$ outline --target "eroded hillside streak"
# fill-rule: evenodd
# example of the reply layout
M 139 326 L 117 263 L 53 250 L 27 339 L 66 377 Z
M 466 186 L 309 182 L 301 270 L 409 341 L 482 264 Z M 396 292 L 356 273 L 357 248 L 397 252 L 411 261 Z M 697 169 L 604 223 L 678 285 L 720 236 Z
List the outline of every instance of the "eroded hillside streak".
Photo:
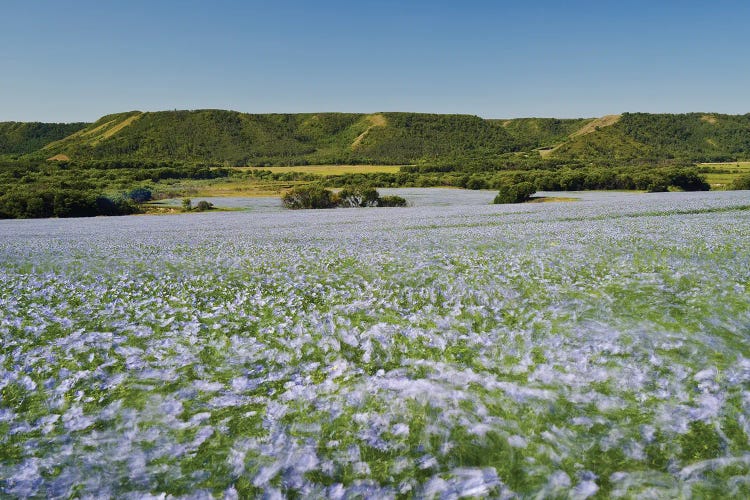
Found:
M 385 127 L 387 124 L 387 120 L 385 116 L 381 114 L 368 115 L 367 119 L 370 123 L 366 130 L 359 135 L 355 139 L 350 146 L 352 150 L 356 150 L 363 140 L 373 128 L 380 127 Z
M 141 112 L 141 113 L 128 117 L 118 124 L 115 125 L 103 132 L 95 141 L 96 143 L 109 138 L 116 134 L 125 128 L 133 123 L 145 114 Z
M 90 146 L 94 146 L 111 137 L 118 133 L 144 115 L 143 111 L 126 117 L 120 121 L 116 118 L 105 122 L 92 128 L 86 128 L 57 141 L 51 142 L 43 147 L 44 150 L 54 149 L 56 147 L 69 144 L 78 138 L 86 138 L 81 141 Z M 48 159 L 55 160 L 68 159 L 67 155 L 60 153 Z
M 589 134 L 594 132 L 599 129 L 613 125 L 621 119 L 621 115 L 618 114 L 614 115 L 606 115 L 602 117 L 596 119 L 588 123 L 575 132 L 570 135 L 571 138 Z
M 590 134 L 602 128 L 614 125 L 616 123 L 620 120 L 622 115 L 618 114 L 613 115 L 606 115 L 587 123 L 579 129 L 571 134 L 568 139 Z M 539 152 L 542 157 L 546 157 L 550 155 L 566 143 L 562 142 L 548 149 L 540 149 Z

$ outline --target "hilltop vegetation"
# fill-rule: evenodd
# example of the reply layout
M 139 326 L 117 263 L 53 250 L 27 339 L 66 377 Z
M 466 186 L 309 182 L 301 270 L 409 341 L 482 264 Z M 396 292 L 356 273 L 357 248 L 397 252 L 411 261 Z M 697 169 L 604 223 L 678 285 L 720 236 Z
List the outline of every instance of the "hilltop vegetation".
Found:
M 257 115 L 216 110 L 147 113 L 133 112 L 106 116 L 77 133 L 44 148 L 39 154 L 46 157 L 60 154 L 75 160 L 131 160 L 205 162 L 239 166 L 248 165 L 287 165 L 357 163 L 361 164 L 376 163 L 403 164 L 450 154 L 461 156 L 471 154 L 496 155 L 517 149 L 510 133 L 478 117 L 459 115 L 430 115 L 410 113 L 386 113 L 371 115 L 338 113 Z
M 237 166 L 305 165 L 310 164 L 457 164 L 504 168 L 524 162 L 536 165 L 543 159 L 554 165 L 596 161 L 608 164 L 655 162 L 674 159 L 696 162 L 744 160 L 750 158 L 750 115 L 729 115 L 694 113 L 677 115 L 628 113 L 595 119 L 526 118 L 507 120 L 488 120 L 476 116 L 409 113 L 355 114 L 351 113 L 255 114 L 216 110 L 131 112 L 108 115 L 92 124 L 0 124 L 0 154 L 31 154 L 35 159 L 68 158 L 73 161 L 172 161 Z
M 544 118 L 521 118 L 509 120 L 490 120 L 493 125 L 503 127 L 513 138 L 517 149 L 527 151 L 542 148 L 547 148 L 564 141 L 570 136 L 592 121 L 594 119 L 566 119 Z
M 224 163 L 235 165 L 256 164 L 292 164 L 300 162 L 306 155 L 317 153 L 324 156 L 326 152 L 340 150 L 366 128 L 359 115 L 348 114 L 292 115 L 251 115 L 218 110 L 132 113 L 106 116 L 90 126 L 78 136 L 50 146 L 48 150 L 50 154 L 62 153 L 71 158 L 83 160 L 117 160 L 126 159 Z M 105 138 L 100 134 L 119 126 L 117 133 Z
M 409 113 L 384 113 L 388 126 L 372 129 L 357 149 L 355 159 L 366 159 L 383 163 L 405 164 L 421 161 L 436 160 L 445 157 L 475 157 L 490 158 L 513 151 L 518 150 L 515 139 L 505 130 L 495 126 L 490 122 L 475 116 L 459 115 L 433 115 Z
M 608 127 L 597 130 L 593 133 L 573 137 L 554 152 L 553 157 L 565 159 L 585 160 L 614 159 L 619 161 L 681 159 L 699 162 L 722 161 L 732 161 L 747 158 L 750 154 L 750 114 L 740 115 L 728 115 L 693 113 L 687 114 L 666 114 L 624 113 L 620 120 Z
M 0 122 L 0 155 L 20 155 L 30 153 L 40 149 L 50 143 L 68 136 L 86 127 L 87 123 L 47 123 L 31 122 L 27 123 L 19 122 Z

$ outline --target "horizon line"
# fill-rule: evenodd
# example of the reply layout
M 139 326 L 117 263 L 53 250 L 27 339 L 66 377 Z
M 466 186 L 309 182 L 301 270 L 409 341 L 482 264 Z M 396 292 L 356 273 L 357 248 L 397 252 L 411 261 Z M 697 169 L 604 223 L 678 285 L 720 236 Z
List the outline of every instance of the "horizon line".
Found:
M 258 112 L 240 111 L 235 109 L 207 107 L 205 108 L 197 108 L 142 110 L 134 109 L 103 114 L 93 121 L 83 120 L 59 121 L 25 120 L 6 119 L 0 120 L 0 123 L 34 123 L 57 124 L 90 123 L 94 123 L 105 117 L 117 114 L 130 113 L 160 113 L 183 112 L 220 111 L 251 115 L 304 115 L 327 114 L 341 114 L 370 115 L 382 113 L 394 113 L 451 116 L 472 116 L 487 120 L 547 119 L 576 120 L 595 119 L 610 116 L 626 114 L 677 115 L 699 114 L 733 116 L 742 116 L 750 113 L 729 113 L 710 111 L 664 112 L 636 111 L 624 111 L 617 113 L 608 113 L 596 116 L 548 116 L 534 115 L 503 117 L 490 117 L 472 113 L 455 113 L 416 111 L 387 111 L 383 110 L 370 112 L 354 111 L 312 111 L 290 112 Z

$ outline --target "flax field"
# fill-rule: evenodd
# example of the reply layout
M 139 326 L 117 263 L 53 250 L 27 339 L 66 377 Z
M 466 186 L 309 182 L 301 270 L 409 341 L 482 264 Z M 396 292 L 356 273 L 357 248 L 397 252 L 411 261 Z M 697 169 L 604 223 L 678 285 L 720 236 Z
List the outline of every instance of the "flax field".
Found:
M 412 207 L 305 211 L 259 210 L 162 216 L 0 221 L 0 496 L 64 498 L 454 498 L 484 496 L 499 498 L 691 498 L 750 497 L 750 195 L 748 191 L 662 194 L 588 193 L 575 202 L 493 206 L 470 191 L 406 190 Z

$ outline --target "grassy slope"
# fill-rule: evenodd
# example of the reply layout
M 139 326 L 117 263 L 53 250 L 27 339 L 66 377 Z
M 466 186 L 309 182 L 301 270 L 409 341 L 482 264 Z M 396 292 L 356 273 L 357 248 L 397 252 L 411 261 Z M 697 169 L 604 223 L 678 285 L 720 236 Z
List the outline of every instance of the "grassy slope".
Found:
M 585 159 L 607 158 L 619 160 L 680 158 L 693 161 L 719 161 L 750 157 L 750 114 L 742 115 L 728 115 L 696 113 L 684 114 L 665 114 L 625 113 L 617 123 L 585 135 L 573 136 L 555 151 L 553 156 L 558 158 Z
M 615 125 L 601 129 L 588 134 L 582 134 L 571 138 L 557 147 L 551 152 L 550 156 L 556 158 L 562 158 L 574 160 L 581 160 L 605 158 L 621 161 L 628 161 L 640 158 L 651 158 L 655 153 L 646 145 L 625 134 Z
M 489 120 L 493 125 L 503 127 L 517 142 L 518 147 L 523 150 L 528 150 L 551 147 L 566 140 L 573 134 L 592 121 L 594 119 L 567 119 L 545 118 L 519 118 L 521 119 L 498 120 Z

